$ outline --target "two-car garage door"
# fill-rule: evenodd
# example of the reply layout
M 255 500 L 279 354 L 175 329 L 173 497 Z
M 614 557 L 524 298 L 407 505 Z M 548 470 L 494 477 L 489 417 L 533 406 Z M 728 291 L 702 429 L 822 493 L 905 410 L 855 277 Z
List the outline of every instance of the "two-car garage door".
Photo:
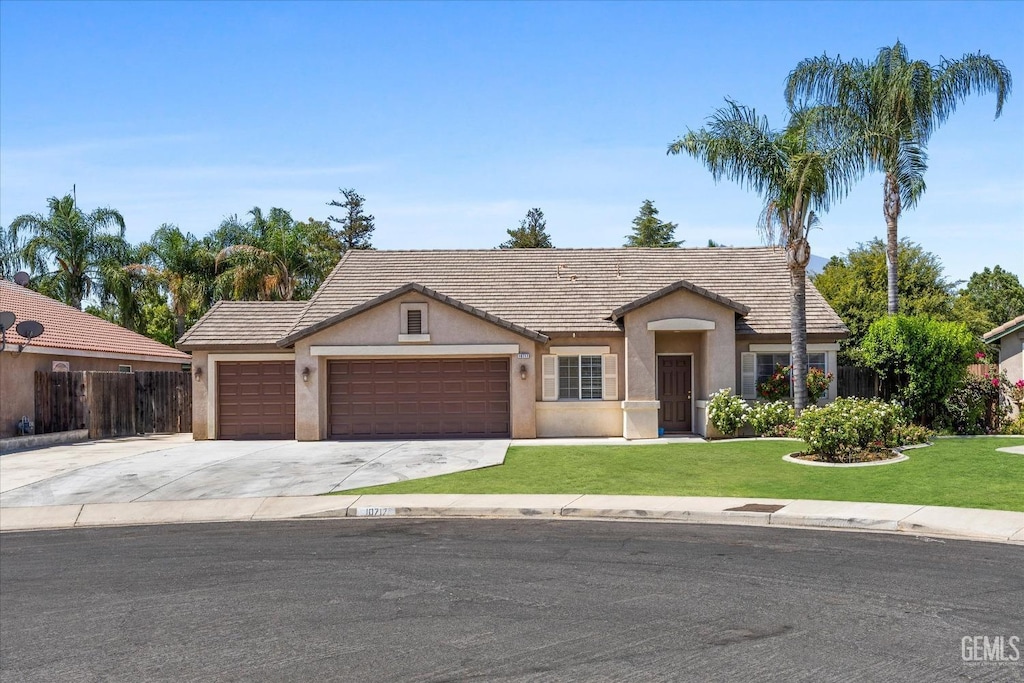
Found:
M 510 435 L 510 390 L 509 360 L 505 358 L 475 358 L 471 359 L 360 359 L 332 360 L 328 362 L 328 439 L 506 437 Z
M 354 359 L 328 361 L 327 395 L 328 439 L 342 439 L 507 437 L 511 434 L 509 358 L 470 358 L 464 359 Z M 295 365 L 293 361 L 233 361 L 217 363 L 217 437 L 223 439 L 295 439 Z

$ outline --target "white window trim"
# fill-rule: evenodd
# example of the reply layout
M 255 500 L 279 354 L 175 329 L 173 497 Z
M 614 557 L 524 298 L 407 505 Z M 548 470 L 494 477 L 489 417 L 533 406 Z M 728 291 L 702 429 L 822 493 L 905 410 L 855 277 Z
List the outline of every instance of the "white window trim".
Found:
M 561 346 L 559 347 L 550 347 L 548 353 L 558 356 L 606 355 L 610 353 L 610 346 Z
M 790 353 L 792 350 L 792 344 L 757 344 L 751 343 L 749 346 L 749 352 L 760 353 Z M 840 346 L 838 343 L 809 343 L 807 346 L 807 351 L 817 353 L 833 351 L 838 351 Z
M 584 350 L 586 352 L 573 354 L 563 353 L 542 354 L 541 359 L 542 401 L 547 402 L 580 403 L 593 403 L 601 401 L 618 401 L 618 354 L 603 353 L 599 354 L 593 351 L 609 349 L 606 347 L 559 347 L 559 350 L 570 349 Z M 560 387 L 559 382 L 559 367 L 558 358 L 565 356 L 599 356 L 601 360 L 601 398 L 559 398 Z M 582 383 L 582 372 L 580 379 Z
M 708 331 L 717 329 L 715 321 L 702 319 L 690 318 L 670 318 L 647 322 L 647 330 L 652 331 Z

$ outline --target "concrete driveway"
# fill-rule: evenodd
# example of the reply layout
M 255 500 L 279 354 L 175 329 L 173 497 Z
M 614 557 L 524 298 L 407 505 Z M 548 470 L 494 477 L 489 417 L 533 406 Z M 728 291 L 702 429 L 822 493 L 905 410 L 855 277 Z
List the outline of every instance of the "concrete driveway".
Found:
M 313 495 L 485 467 L 503 463 L 509 440 L 327 442 L 261 441 L 192 441 L 191 435 L 166 435 L 78 443 L 0 456 L 0 507 L 16 507 L 73 504 Z

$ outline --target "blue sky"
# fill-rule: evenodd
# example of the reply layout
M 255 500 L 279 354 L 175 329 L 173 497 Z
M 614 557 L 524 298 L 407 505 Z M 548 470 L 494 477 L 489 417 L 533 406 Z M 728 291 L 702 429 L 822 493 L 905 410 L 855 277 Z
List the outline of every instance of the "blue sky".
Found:
M 229 214 L 280 205 L 298 218 L 325 218 L 340 186 L 357 188 L 378 220 L 373 242 L 379 248 L 474 248 L 496 246 L 532 206 L 543 208 L 556 247 L 620 246 L 642 201 L 651 198 L 687 245 L 703 246 L 709 238 L 735 246 L 760 244 L 755 228 L 761 200 L 726 181 L 718 185 L 695 159 L 664 154 L 668 143 L 703 120 L 729 96 L 766 114 L 776 127 L 784 124 L 783 80 L 800 58 L 824 54 L 869 58 L 899 37 L 915 57 L 932 61 L 980 51 L 1004 61 L 1019 82 L 1000 119 L 994 120 L 994 96 L 974 97 L 932 138 L 926 197 L 901 221 L 900 232 L 939 256 L 952 280 L 997 263 L 1024 278 L 1024 22 L 1022 3 L 509 3 L 85 3 L 4 2 L 0 3 L 0 224 L 45 208 L 45 198 L 77 189 L 80 207 L 107 205 L 123 211 L 131 240 L 140 242 L 164 221 L 203 235 Z M 828 257 L 884 233 L 880 176 L 872 175 L 826 216 L 812 239 L 813 252 Z

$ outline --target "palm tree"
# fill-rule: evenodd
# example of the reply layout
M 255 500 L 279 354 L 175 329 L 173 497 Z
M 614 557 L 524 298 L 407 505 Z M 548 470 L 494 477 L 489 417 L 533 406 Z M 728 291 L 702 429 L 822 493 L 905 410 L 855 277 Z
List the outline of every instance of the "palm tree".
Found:
M 923 60 L 910 61 L 905 45 L 897 41 L 893 47 L 882 48 L 872 63 L 855 59 L 848 62 L 826 56 L 802 60 L 787 78 L 786 99 L 790 106 L 807 101 L 840 108 L 858 117 L 865 132 L 865 156 L 870 168 L 884 173 L 883 208 L 887 229 L 888 293 L 888 314 L 898 312 L 897 275 L 898 221 L 903 209 L 914 207 L 925 190 L 926 148 L 931 135 L 970 94 L 995 92 L 997 119 L 1012 88 L 1011 74 L 1002 62 L 981 54 L 968 54 L 957 60 L 944 59 L 934 66 Z
M 827 211 L 831 202 L 844 197 L 864 169 L 857 131 L 845 129 L 840 137 L 834 129 L 821 126 L 821 121 L 834 113 L 819 109 L 793 111 L 787 128 L 772 131 L 766 117 L 759 117 L 754 110 L 727 99 L 728 105 L 716 111 L 701 130 L 688 132 L 669 146 L 668 154 L 685 153 L 701 161 L 711 172 L 716 181 L 725 177 L 757 192 L 764 200 L 764 207 L 757 225 L 768 244 L 778 244 L 786 249 L 790 280 L 792 372 L 794 380 L 794 407 L 798 414 L 806 406 L 807 340 L 805 300 L 806 267 L 810 257 L 808 232 L 818 224 L 817 213 Z
M 227 266 L 218 278 L 220 290 L 234 299 L 291 300 L 298 296 L 307 297 L 312 293 L 341 256 L 341 246 L 337 239 L 332 237 L 329 225 L 325 222 L 312 220 L 297 223 L 285 209 L 272 208 L 265 217 L 260 207 L 254 207 L 249 213 L 252 218 L 240 234 L 237 229 L 238 219 L 233 219 L 230 232 L 241 242 L 224 246 L 216 256 L 216 266 Z
M 49 215 L 25 214 L 14 219 L 10 226 L 12 240 L 18 241 L 22 230 L 30 234 L 21 251 L 22 259 L 36 272 L 53 281 L 53 288 L 59 299 L 67 304 L 80 309 L 84 298 L 90 295 L 93 289 L 98 265 L 104 253 L 110 250 L 116 241 L 124 239 L 125 225 L 122 215 L 114 209 L 98 208 L 87 215 L 78 208 L 71 194 L 60 198 L 52 197 L 47 200 Z M 117 229 L 115 234 L 104 232 L 111 227 Z M 50 270 L 50 262 L 56 262 L 56 270 Z
M 98 260 L 97 271 L 97 290 L 102 309 L 108 313 L 104 316 L 113 322 L 132 331 L 145 333 L 147 320 L 144 310 L 148 284 L 144 274 L 126 266 L 139 262 L 144 254 L 143 246 L 134 246 L 126 240 L 119 240 L 108 245 Z
M 205 243 L 189 233 L 184 233 L 175 225 L 163 224 L 153 234 L 148 242 L 140 245 L 139 262 L 126 266 L 126 271 L 145 274 L 158 282 L 170 298 L 171 310 L 175 319 L 175 340 L 185 332 L 186 317 L 191 313 L 202 313 L 212 302 L 212 286 L 214 274 L 214 256 Z

